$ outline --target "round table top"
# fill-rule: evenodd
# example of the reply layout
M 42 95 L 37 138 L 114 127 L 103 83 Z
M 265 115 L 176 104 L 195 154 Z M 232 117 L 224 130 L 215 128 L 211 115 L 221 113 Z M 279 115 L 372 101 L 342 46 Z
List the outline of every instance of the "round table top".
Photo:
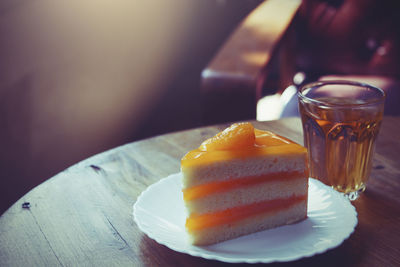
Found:
M 175 266 L 179 265 L 200 266 L 224 265 L 225 263 L 195 257 L 174 251 L 152 240 L 139 230 L 132 217 L 132 207 L 140 193 L 150 185 L 171 174 L 180 171 L 180 158 L 188 151 L 198 146 L 202 141 L 228 126 L 228 124 L 222 124 L 163 135 L 127 144 L 89 158 L 67 169 L 30 191 L 5 212 L 0 218 L 0 266 L 74 266 L 78 265 L 125 266 Z M 358 200 L 353 203 L 357 210 L 359 222 L 353 234 L 340 246 L 320 255 L 295 261 L 298 266 L 320 265 L 389 266 L 400 265 L 400 199 L 398 195 L 400 188 L 400 167 L 398 156 L 400 149 L 400 117 L 385 117 L 378 140 L 371 178 L 367 189 Z M 300 121 L 297 117 L 268 122 L 253 122 L 257 128 L 271 130 L 302 144 L 302 131 Z

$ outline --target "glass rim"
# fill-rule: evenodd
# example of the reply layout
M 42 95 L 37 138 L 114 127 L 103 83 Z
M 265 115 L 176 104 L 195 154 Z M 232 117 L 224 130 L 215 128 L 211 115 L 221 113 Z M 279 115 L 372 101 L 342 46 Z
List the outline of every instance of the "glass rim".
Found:
M 321 81 L 317 81 L 305 84 L 306 85 L 301 86 L 297 93 L 298 97 L 303 100 L 306 100 L 314 104 L 335 107 L 359 107 L 366 106 L 377 103 L 384 102 L 386 95 L 385 91 L 380 88 L 366 83 L 354 81 L 346 80 L 323 80 Z M 327 85 L 349 85 L 371 89 L 381 94 L 381 97 L 372 99 L 367 101 L 363 103 L 353 103 L 349 104 L 349 103 L 342 104 L 336 103 L 332 103 L 325 101 L 317 100 L 306 96 L 302 92 L 309 88 L 320 87 Z

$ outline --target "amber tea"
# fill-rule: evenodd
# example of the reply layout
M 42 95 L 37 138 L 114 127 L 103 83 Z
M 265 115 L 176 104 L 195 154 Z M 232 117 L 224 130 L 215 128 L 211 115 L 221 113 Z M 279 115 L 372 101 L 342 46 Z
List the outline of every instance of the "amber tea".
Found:
M 316 178 L 337 190 L 344 193 L 352 200 L 356 199 L 360 192 L 364 191 L 370 174 L 375 141 L 378 134 L 383 114 L 384 94 L 382 90 L 368 85 L 345 81 L 329 81 L 310 84 L 302 88 L 299 93 L 299 108 L 303 125 L 304 139 L 304 144 L 308 149 L 310 177 Z

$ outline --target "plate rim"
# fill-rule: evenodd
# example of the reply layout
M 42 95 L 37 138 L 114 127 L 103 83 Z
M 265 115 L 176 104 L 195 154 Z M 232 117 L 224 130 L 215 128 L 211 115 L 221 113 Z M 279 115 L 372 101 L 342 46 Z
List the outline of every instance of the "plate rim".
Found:
M 293 255 L 293 257 L 289 257 L 271 258 L 273 257 L 263 258 L 228 257 L 215 253 L 211 253 L 203 248 L 208 246 L 196 246 L 189 244 L 187 245 L 196 248 L 195 250 L 187 250 L 185 249 L 170 243 L 157 236 L 156 232 L 152 231 L 143 224 L 143 222 L 138 219 L 138 211 L 140 202 L 145 195 L 155 186 L 160 186 L 164 183 L 171 181 L 169 180 L 177 179 L 175 176 L 181 175 L 182 172 L 174 173 L 162 178 L 158 181 L 150 185 L 144 190 L 139 195 L 133 206 L 133 219 L 140 231 L 158 243 L 167 247 L 175 251 L 193 256 L 211 260 L 216 260 L 229 263 L 251 263 L 249 264 L 260 263 L 289 262 L 325 253 L 327 251 L 338 247 L 353 234 L 358 223 L 358 215 L 356 209 L 346 197 L 332 188 L 313 178 L 309 177 L 309 184 L 312 183 L 319 187 L 329 191 L 332 194 L 339 200 L 341 205 L 347 205 L 349 212 L 352 216 L 353 220 L 349 223 L 348 232 L 340 238 L 334 239 L 335 242 L 331 245 L 319 250 L 310 250 L 309 253 L 297 254 Z M 199 248 L 203 251 L 198 251 Z

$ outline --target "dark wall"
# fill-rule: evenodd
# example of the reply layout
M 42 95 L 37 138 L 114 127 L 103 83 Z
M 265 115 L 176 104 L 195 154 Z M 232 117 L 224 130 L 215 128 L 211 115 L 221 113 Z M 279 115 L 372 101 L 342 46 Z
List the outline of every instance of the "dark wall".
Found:
M 185 0 L 151 1 L 89 1 L 8 0 L 0 2 L 0 214 L 30 189 L 71 165 L 89 156 L 124 143 L 171 131 L 189 128 L 201 125 L 199 110 L 198 90 L 200 73 L 238 22 L 261 1 Z

